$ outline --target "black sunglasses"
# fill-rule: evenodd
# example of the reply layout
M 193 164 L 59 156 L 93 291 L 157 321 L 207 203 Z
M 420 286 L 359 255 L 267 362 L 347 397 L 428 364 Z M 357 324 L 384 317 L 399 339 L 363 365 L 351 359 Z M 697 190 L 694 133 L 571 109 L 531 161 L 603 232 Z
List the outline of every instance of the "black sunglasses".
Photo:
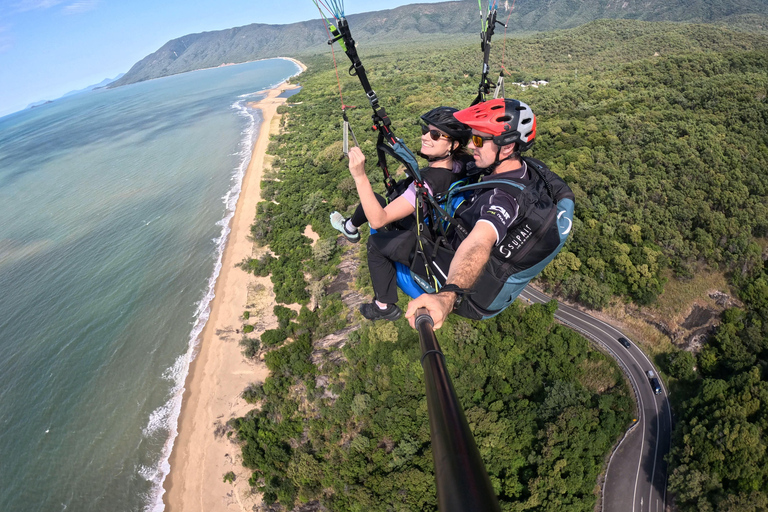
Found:
M 438 130 L 434 129 L 430 129 L 427 125 L 421 124 L 422 135 L 429 133 L 430 137 L 433 141 L 437 141 L 442 137 L 447 139 L 452 140 L 450 136 L 442 133 Z
M 484 141 L 489 140 L 493 140 L 494 136 L 488 137 L 481 137 L 483 136 L 473 134 L 472 136 L 471 134 L 471 140 L 475 147 L 480 148 L 482 148 L 484 144 Z

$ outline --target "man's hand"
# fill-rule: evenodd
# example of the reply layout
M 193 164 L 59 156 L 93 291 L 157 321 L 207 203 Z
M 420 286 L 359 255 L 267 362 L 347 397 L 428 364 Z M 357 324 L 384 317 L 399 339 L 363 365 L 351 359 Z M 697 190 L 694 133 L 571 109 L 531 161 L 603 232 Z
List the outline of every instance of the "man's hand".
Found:
M 452 292 L 445 292 L 436 294 L 423 294 L 409 302 L 405 317 L 408 318 L 410 326 L 415 328 L 415 319 L 416 313 L 419 308 L 426 308 L 434 323 L 433 327 L 435 330 L 440 328 L 447 317 L 451 312 L 456 299 L 456 293 Z
M 355 180 L 357 180 L 366 176 L 364 164 L 366 159 L 362 151 L 359 147 L 354 147 L 349 150 L 348 156 L 349 158 L 349 169 L 352 176 Z
M 497 238 L 496 230 L 490 222 L 478 222 L 467 237 L 460 245 L 450 265 L 447 282 L 455 285 L 462 289 L 471 289 L 484 268 L 490 257 L 491 251 Z M 415 315 L 417 309 L 423 307 L 427 309 L 434 322 L 434 329 L 438 329 L 453 309 L 457 296 L 456 292 L 444 292 L 436 294 L 423 294 L 409 302 L 406 314 L 411 326 L 415 327 Z

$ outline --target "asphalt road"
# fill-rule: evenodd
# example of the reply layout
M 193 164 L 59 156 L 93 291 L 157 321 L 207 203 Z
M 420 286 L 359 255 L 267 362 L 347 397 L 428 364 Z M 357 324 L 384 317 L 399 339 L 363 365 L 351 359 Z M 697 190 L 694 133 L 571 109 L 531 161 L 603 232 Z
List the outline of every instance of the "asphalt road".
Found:
M 656 396 L 652 390 L 646 372 L 652 370 L 658 372 L 646 355 L 633 343 L 628 350 L 617 341 L 619 337 L 629 338 L 614 327 L 566 305 L 560 304 L 554 316 L 560 322 L 580 332 L 615 358 L 626 374 L 634 389 L 638 411 L 637 422 L 630 427 L 616 449 L 610 460 L 603 488 L 603 512 L 663 512 L 665 507 L 667 476 L 667 464 L 664 459 L 670 449 L 671 441 L 672 418 L 666 387 L 661 383 L 662 392 Z M 535 302 L 549 302 L 550 298 L 529 286 L 521 293 L 520 299 Z

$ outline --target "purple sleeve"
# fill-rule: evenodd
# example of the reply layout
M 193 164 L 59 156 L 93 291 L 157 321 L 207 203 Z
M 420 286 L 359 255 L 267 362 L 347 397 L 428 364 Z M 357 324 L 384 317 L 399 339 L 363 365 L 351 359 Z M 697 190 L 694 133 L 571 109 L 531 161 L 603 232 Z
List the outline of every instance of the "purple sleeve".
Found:
M 517 201 L 510 195 L 497 189 L 490 194 L 486 204 L 481 206 L 480 215 L 478 222 L 488 222 L 494 227 L 497 237 L 497 245 L 506 235 L 507 231 L 517 218 L 519 207 Z
M 414 209 L 416 208 L 416 187 L 415 183 L 411 183 L 406 190 L 402 193 L 401 197 L 406 198 Z M 427 189 L 431 195 L 432 191 L 430 186 L 426 184 Z

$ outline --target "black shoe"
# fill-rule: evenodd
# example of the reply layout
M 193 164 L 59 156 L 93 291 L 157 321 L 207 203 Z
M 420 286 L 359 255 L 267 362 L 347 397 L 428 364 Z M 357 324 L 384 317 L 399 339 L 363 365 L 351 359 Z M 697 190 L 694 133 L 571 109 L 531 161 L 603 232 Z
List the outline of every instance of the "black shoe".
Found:
M 395 304 L 388 304 L 387 309 L 380 309 L 374 302 L 360 305 L 360 312 L 367 320 L 388 320 L 393 321 L 398 319 L 402 314 L 401 309 Z

